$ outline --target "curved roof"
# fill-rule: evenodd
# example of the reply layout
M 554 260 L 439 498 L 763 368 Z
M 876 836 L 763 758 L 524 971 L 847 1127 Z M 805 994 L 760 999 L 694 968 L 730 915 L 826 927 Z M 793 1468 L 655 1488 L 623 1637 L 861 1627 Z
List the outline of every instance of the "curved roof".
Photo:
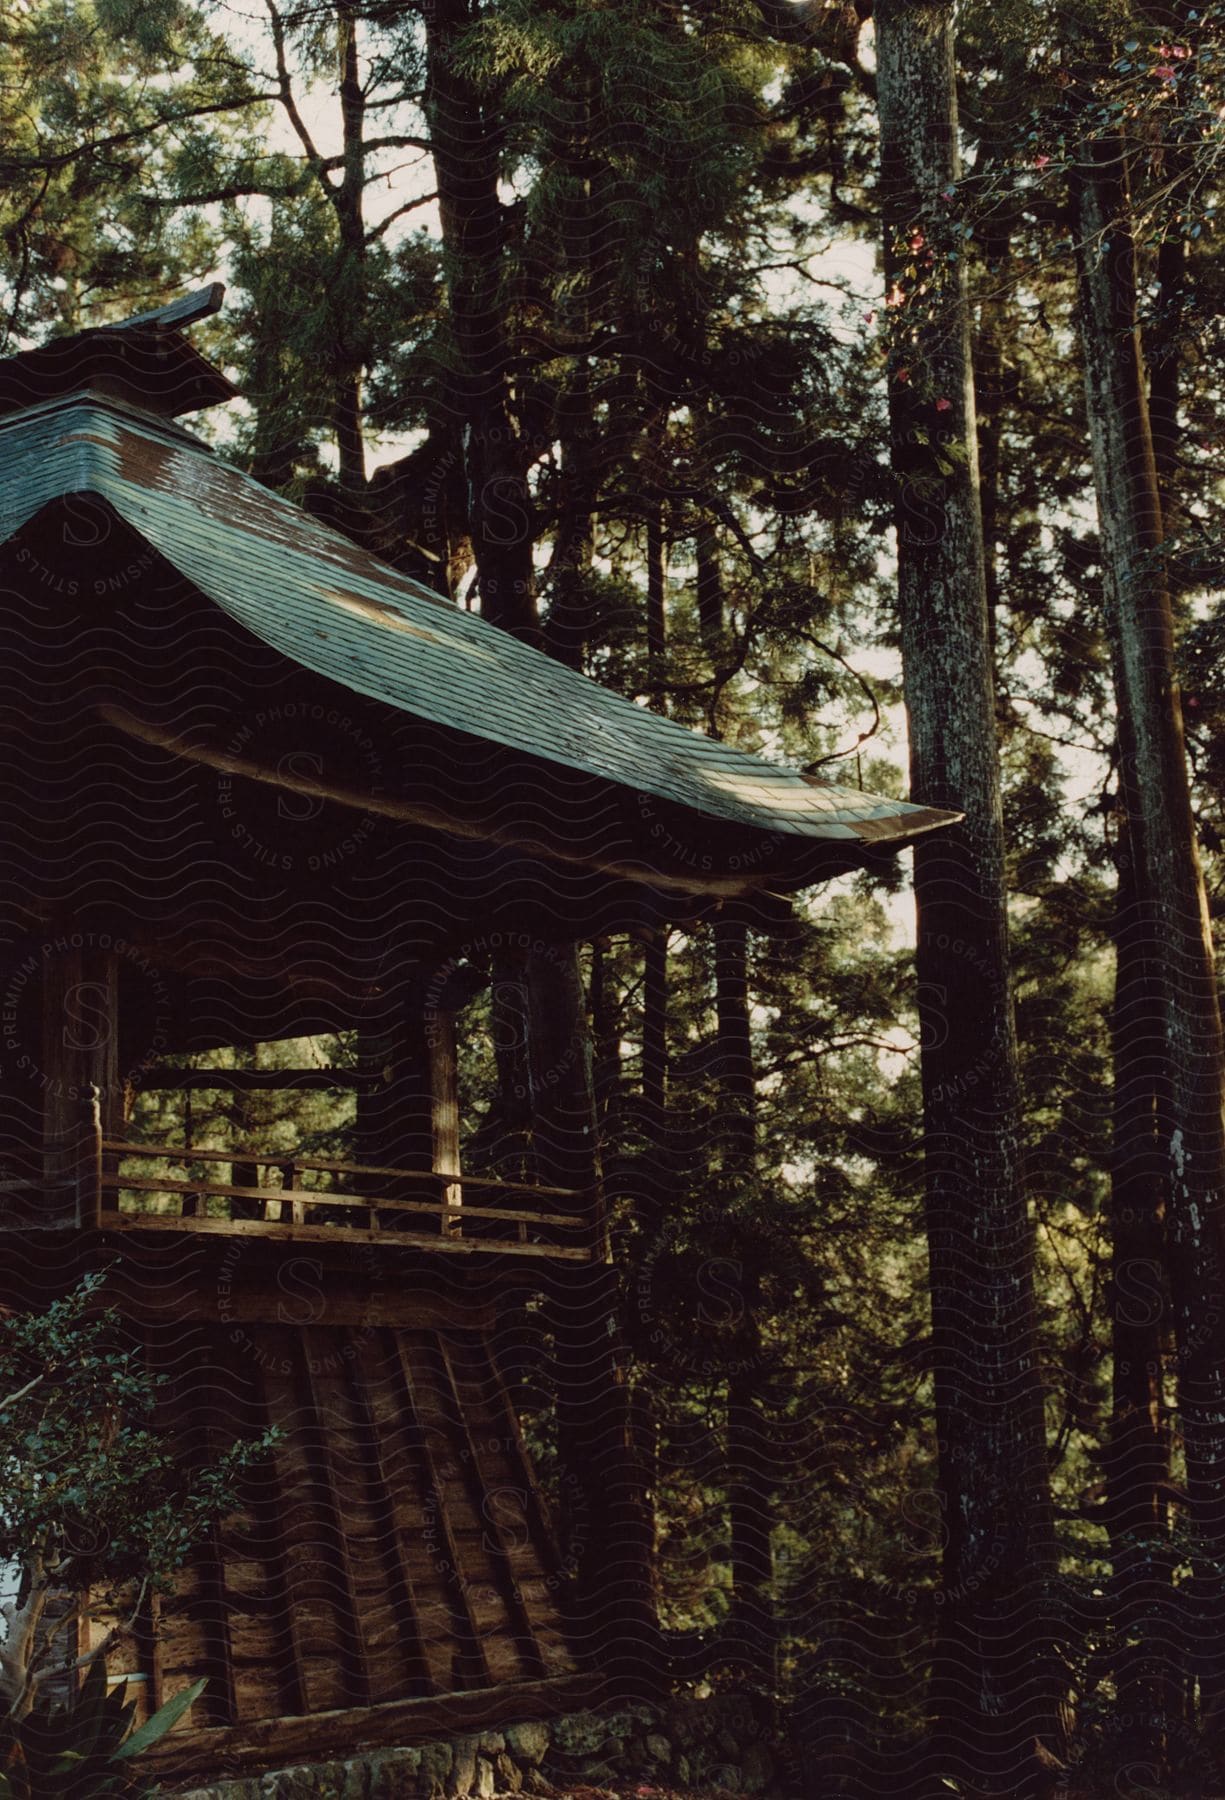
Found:
M 958 816 L 817 781 L 689 730 L 644 709 L 446 601 L 226 463 L 184 428 L 89 392 L 42 403 L 0 420 L 0 541 L 8 539 L 50 503 L 79 492 L 98 496 L 201 592 L 262 641 L 299 665 L 376 701 L 490 742 L 575 768 L 716 819 L 797 838 L 902 845 Z

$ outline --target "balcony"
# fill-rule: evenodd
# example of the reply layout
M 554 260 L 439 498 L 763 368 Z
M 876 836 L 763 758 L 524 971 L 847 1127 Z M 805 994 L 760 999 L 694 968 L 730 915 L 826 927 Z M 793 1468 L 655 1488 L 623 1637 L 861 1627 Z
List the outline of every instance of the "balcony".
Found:
M 110 1139 L 87 1130 L 51 1157 L 43 1181 L 0 1181 L 6 1224 L 10 1229 L 50 1227 L 255 1238 L 284 1243 L 380 1244 L 452 1255 L 482 1254 L 586 1263 L 603 1258 L 599 1193 L 506 1181 L 482 1175 L 413 1170 L 325 1158 Z
M 357 1241 L 390 1244 L 452 1254 L 480 1253 L 590 1262 L 596 1252 L 590 1199 L 577 1190 L 521 1185 L 483 1176 L 414 1171 L 348 1161 L 163 1145 L 138 1145 L 116 1140 L 101 1140 L 96 1223 L 100 1229 L 213 1233 L 225 1236 L 257 1236 L 285 1242 Z M 260 1180 L 260 1171 L 274 1171 L 278 1184 Z M 170 1175 L 166 1166 L 191 1173 Z

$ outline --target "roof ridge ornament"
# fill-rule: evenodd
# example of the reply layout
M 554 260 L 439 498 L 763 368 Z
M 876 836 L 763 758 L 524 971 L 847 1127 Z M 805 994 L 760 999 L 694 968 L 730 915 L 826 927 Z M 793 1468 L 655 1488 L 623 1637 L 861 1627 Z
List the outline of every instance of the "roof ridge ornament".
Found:
M 123 320 L 105 324 L 95 328 L 107 331 L 122 331 L 149 327 L 178 330 L 218 313 L 221 309 L 226 291 L 224 283 L 217 281 L 179 297 L 160 307 L 137 314 Z
M 224 373 L 197 350 L 182 329 L 218 312 L 226 289 L 217 281 L 159 307 L 112 324 L 89 326 L 78 332 L 51 338 L 37 347 L 0 361 L 0 413 L 20 412 L 58 398 L 80 393 L 118 400 L 144 414 L 166 420 L 235 398 L 237 392 Z

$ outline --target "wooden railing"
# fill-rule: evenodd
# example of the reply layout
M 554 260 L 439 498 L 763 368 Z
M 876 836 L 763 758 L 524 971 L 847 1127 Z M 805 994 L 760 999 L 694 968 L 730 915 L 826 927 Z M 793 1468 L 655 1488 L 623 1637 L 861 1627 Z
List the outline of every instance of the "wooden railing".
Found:
M 598 1199 L 578 1190 L 517 1184 L 488 1177 L 404 1169 L 321 1158 L 128 1142 L 98 1138 L 97 1225 L 104 1230 L 129 1229 L 256 1236 L 282 1241 L 376 1241 L 454 1253 L 480 1252 L 588 1261 L 599 1252 Z M 156 1161 L 194 1171 L 180 1176 L 145 1169 Z M 276 1170 L 280 1185 L 260 1185 L 258 1170 Z M 343 1185 L 318 1186 L 327 1178 Z

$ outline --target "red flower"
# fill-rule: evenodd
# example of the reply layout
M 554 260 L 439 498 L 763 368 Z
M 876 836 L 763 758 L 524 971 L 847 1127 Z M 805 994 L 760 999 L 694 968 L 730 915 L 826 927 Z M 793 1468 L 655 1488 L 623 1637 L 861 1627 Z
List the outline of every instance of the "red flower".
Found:
M 950 409 L 952 404 L 951 400 L 946 397 L 939 397 L 935 403 L 935 410 L 940 413 L 946 412 Z
M 1044 154 L 1036 158 L 1033 166 L 1039 170 L 1047 166 L 1051 160 L 1049 156 Z

